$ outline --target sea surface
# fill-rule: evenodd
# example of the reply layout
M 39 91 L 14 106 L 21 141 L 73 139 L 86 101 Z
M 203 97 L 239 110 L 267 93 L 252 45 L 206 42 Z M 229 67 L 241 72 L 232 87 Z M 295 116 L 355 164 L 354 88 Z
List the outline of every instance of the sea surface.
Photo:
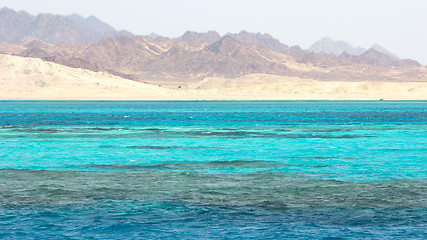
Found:
M 427 101 L 196 101 L 192 102 L 168 101 L 0 101 L 0 239 L 427 239 Z

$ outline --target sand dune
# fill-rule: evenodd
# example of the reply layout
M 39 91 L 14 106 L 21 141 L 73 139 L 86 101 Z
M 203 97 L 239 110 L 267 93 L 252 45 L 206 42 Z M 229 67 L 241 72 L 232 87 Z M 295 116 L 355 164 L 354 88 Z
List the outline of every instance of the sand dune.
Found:
M 88 70 L 71 68 L 34 58 L 28 58 L 6 55 L 0 55 L 0 99 L 32 99 L 36 100 L 73 99 L 73 100 L 84 99 L 162 99 L 171 94 L 172 90 L 124 79 L 104 72 L 93 72 Z
M 102 72 L 93 72 L 88 70 L 71 68 L 34 58 L 26 58 L 8 55 L 0 55 L 0 100 L 7 100 L 342 100 L 368 100 L 372 99 L 399 100 L 427 100 L 427 79 L 423 82 L 337 82 L 313 81 L 296 78 L 262 74 L 253 74 L 233 79 L 215 78 L 208 78 L 198 82 L 190 84 L 180 89 L 172 89 L 146 84 L 125 79 Z
M 190 87 L 197 89 L 204 90 L 215 90 L 221 95 L 232 96 L 236 99 L 256 99 L 311 100 L 376 100 L 380 99 L 399 100 L 423 100 L 427 99 L 427 82 L 360 82 L 332 81 L 328 82 L 302 79 L 298 78 L 261 74 L 253 74 L 233 79 L 209 78 L 194 84 Z

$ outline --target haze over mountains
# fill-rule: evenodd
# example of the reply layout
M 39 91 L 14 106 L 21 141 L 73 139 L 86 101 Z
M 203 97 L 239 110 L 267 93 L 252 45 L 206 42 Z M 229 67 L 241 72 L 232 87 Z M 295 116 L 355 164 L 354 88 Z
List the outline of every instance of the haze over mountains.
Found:
M 344 41 L 335 41 L 330 38 L 326 37 L 312 44 L 309 50 L 315 53 L 321 53 L 332 54 L 336 56 L 338 56 L 344 53 L 346 53 L 352 55 L 360 55 L 366 52 L 368 50 L 360 47 L 354 47 L 352 46 L 348 43 Z M 371 46 L 371 48 L 379 52 L 393 57 L 398 58 L 398 56 L 390 52 L 378 44 L 375 44 Z
M 316 43 L 308 50 L 304 50 L 297 46 L 288 46 L 268 34 L 252 33 L 245 31 L 238 33 L 228 33 L 223 36 L 214 31 L 200 33 L 188 31 L 181 36 L 173 39 L 152 34 L 148 36 L 136 36 L 129 32 L 117 30 L 93 16 L 85 18 L 75 14 L 68 16 L 41 14 L 34 16 L 22 11 L 17 12 L 4 7 L 0 13 L 0 52 L 27 57 L 34 57 L 72 67 L 88 69 L 94 71 L 105 71 L 130 79 L 154 83 L 162 83 L 199 80 L 208 77 L 225 77 L 230 78 L 257 73 L 330 81 L 334 80 L 355 81 L 367 80 L 372 81 L 427 81 L 426 68 L 413 60 L 401 60 L 378 45 L 369 49 L 355 48 L 344 42 L 337 42 L 326 38 Z
M 131 33 L 124 31 L 117 31 L 109 25 L 92 16 L 84 18 L 79 15 L 75 14 L 68 16 L 55 15 L 47 13 L 43 13 L 36 16 L 31 15 L 24 11 L 17 12 L 11 9 L 5 7 L 0 10 L 0 41 L 15 43 L 25 43 L 36 39 L 47 43 L 56 44 L 60 43 L 79 44 L 95 43 L 108 37 L 114 37 L 123 35 L 132 36 Z

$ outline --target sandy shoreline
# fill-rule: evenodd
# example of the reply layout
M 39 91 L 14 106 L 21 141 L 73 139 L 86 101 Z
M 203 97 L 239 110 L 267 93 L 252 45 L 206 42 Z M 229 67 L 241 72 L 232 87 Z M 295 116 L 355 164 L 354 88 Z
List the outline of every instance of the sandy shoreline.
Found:
M 308 80 L 291 77 L 287 77 L 263 74 L 253 74 L 233 79 L 215 78 L 210 78 L 191 84 L 180 89 L 171 89 L 124 79 L 107 73 L 97 72 L 81 69 L 75 69 L 33 58 L 25 58 L 7 55 L 0 55 L 0 100 L 381 100 L 427 100 L 427 79 L 423 82 L 343 82 L 335 81 L 331 82 Z

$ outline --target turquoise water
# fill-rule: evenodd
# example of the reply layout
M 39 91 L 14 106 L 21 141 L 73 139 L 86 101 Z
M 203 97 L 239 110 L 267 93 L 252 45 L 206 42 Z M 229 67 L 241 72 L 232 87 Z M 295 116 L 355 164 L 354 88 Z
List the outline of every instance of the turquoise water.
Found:
M 0 107 L 0 238 L 11 239 L 107 239 L 341 239 L 403 239 L 424 239 L 427 235 L 427 102 L 392 101 L 292 101 L 180 102 L 12 101 L 1 101 Z

